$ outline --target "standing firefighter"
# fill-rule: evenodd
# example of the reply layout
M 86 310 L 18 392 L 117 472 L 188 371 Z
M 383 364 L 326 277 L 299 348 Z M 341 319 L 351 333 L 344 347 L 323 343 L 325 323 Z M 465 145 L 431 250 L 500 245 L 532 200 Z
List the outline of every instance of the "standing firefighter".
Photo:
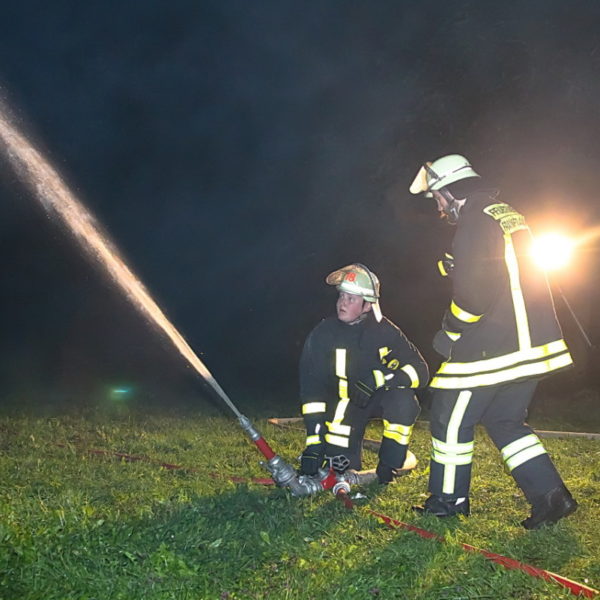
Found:
M 441 517 L 469 513 L 469 494 L 475 423 L 482 423 L 501 454 L 506 466 L 532 507 L 531 515 L 521 523 L 528 530 L 553 523 L 575 511 L 577 506 L 539 439 L 525 423 L 528 408 L 539 379 L 571 365 L 572 361 L 555 314 L 551 294 L 544 272 L 535 267 L 528 255 L 532 237 L 524 217 L 509 205 L 497 200 L 498 191 L 488 189 L 465 157 L 449 155 L 422 166 L 410 188 L 411 193 L 435 198 L 441 216 L 457 226 L 451 252 L 439 263 L 440 271 L 452 278 L 453 296 L 433 343 L 435 350 L 446 358 L 429 384 L 433 391 L 431 415 L 432 453 L 429 484 L 430 496 L 420 510 Z
M 307 432 L 306 448 L 301 457 L 301 474 L 314 475 L 326 459 L 331 459 L 335 470 L 361 469 L 361 449 L 366 426 L 370 418 L 382 417 L 384 426 L 377 473 L 379 483 L 388 484 L 404 463 L 414 423 L 419 413 L 419 406 L 414 394 L 415 389 L 427 385 L 428 367 L 419 352 L 396 325 L 381 315 L 379 304 L 379 280 L 365 265 L 352 264 L 331 273 L 325 283 L 336 286 L 339 294 L 336 305 L 337 317 L 329 317 L 320 322 L 306 339 L 300 362 L 300 387 L 303 416 Z

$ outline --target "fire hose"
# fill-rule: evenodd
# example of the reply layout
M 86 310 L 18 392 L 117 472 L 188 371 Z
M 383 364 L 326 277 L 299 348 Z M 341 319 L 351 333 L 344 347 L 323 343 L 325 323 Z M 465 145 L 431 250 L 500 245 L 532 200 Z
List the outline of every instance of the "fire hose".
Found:
M 306 496 L 330 489 L 348 510 L 352 510 L 356 508 L 350 496 L 351 486 L 369 484 L 377 478 L 372 471 L 361 472 L 349 471 L 337 474 L 331 466 L 320 470 L 316 476 L 295 476 L 294 488 L 290 487 L 290 491 L 299 490 L 298 496 Z M 595 598 L 600 595 L 600 591 L 547 570 L 524 563 L 512 558 L 461 542 L 459 546 L 462 550 L 480 554 L 489 560 L 509 570 L 519 570 L 531 576 L 554 583 L 570 591 L 573 595 L 588 598 Z M 444 538 L 438 534 L 398 520 L 363 506 L 364 511 L 377 519 L 391 529 L 410 531 L 425 539 L 429 539 L 444 543 Z M 87 453 L 104 456 L 112 456 L 128 462 L 142 461 L 151 463 L 168 470 L 184 470 L 192 472 L 200 472 L 195 468 L 153 460 L 147 457 L 106 450 L 92 449 Z M 254 483 L 264 485 L 277 485 L 275 479 L 257 478 L 227 477 L 235 483 Z M 275 472 L 282 464 L 276 461 L 274 468 Z M 215 479 L 221 475 L 211 474 Z M 272 458 L 278 457 L 273 453 Z M 281 462 L 291 469 L 288 464 Z M 61 448 L 66 444 L 59 444 Z M 288 475 L 284 469 L 284 476 Z

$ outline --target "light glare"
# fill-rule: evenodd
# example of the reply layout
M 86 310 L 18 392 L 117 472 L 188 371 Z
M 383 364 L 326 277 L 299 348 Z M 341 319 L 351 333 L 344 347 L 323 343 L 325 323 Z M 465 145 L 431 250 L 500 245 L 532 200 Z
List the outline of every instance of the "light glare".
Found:
M 532 256 L 536 264 L 543 269 L 547 271 L 557 270 L 564 267 L 569 263 L 573 250 L 574 243 L 567 237 L 558 233 L 548 233 L 536 237 L 533 243 L 531 251 Z

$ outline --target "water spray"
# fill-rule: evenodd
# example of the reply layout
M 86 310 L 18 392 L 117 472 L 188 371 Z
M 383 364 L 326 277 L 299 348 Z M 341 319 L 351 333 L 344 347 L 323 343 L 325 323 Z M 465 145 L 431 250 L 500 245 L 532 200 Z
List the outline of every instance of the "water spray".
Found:
M 211 387 L 236 416 L 241 426 L 265 458 L 265 466 L 278 486 L 289 487 L 294 495 L 306 495 L 307 486 L 300 484 L 295 470 L 273 451 L 260 433 L 253 426 L 248 418 L 241 414 L 207 368 L 152 298 L 141 282 L 122 259 L 113 243 L 100 232 L 100 228 L 92 214 L 73 194 L 57 172 L 31 143 L 9 122 L 4 114 L 0 113 L 0 147 L 19 176 L 29 187 L 48 213 L 62 222 L 83 248 L 109 276 L 138 310 L 160 329 L 171 341 L 180 353 Z

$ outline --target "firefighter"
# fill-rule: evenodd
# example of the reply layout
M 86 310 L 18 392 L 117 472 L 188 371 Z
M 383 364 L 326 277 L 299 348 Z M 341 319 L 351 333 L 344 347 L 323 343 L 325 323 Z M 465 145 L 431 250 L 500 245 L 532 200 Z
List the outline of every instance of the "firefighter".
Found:
M 531 506 L 531 515 L 521 523 L 527 529 L 536 529 L 543 525 L 552 524 L 575 511 L 578 505 L 566 487 L 541 442 L 525 422 L 528 408 L 539 380 L 572 365 L 572 359 L 561 333 L 545 273 L 534 265 L 529 254 L 532 237 L 524 216 L 498 198 L 498 190 L 490 189 L 464 156 L 448 155 L 421 166 L 409 192 L 435 198 L 440 215 L 456 228 L 451 250 L 438 264 L 441 274 L 451 277 L 453 295 L 432 345 L 445 359 L 430 382 L 432 393 L 431 420 L 432 449 L 429 483 L 430 496 L 419 510 L 440 517 L 470 513 L 469 495 L 475 424 L 481 423 L 499 450 L 505 465 Z
M 303 416 L 307 433 L 306 447 L 301 457 L 300 474 L 314 475 L 327 459 L 332 460 L 333 468 L 342 472 L 347 468 L 360 470 L 362 443 L 368 419 L 379 417 L 383 418 L 384 430 L 376 472 L 380 483 L 389 484 L 404 463 L 413 427 L 420 410 L 414 391 L 428 384 L 428 366 L 419 352 L 398 327 L 382 315 L 379 304 L 379 280 L 365 265 L 355 263 L 330 273 L 325 280 L 327 284 L 336 286 L 339 293 L 336 305 L 337 316 L 323 319 L 306 338 L 300 362 L 300 391 Z

